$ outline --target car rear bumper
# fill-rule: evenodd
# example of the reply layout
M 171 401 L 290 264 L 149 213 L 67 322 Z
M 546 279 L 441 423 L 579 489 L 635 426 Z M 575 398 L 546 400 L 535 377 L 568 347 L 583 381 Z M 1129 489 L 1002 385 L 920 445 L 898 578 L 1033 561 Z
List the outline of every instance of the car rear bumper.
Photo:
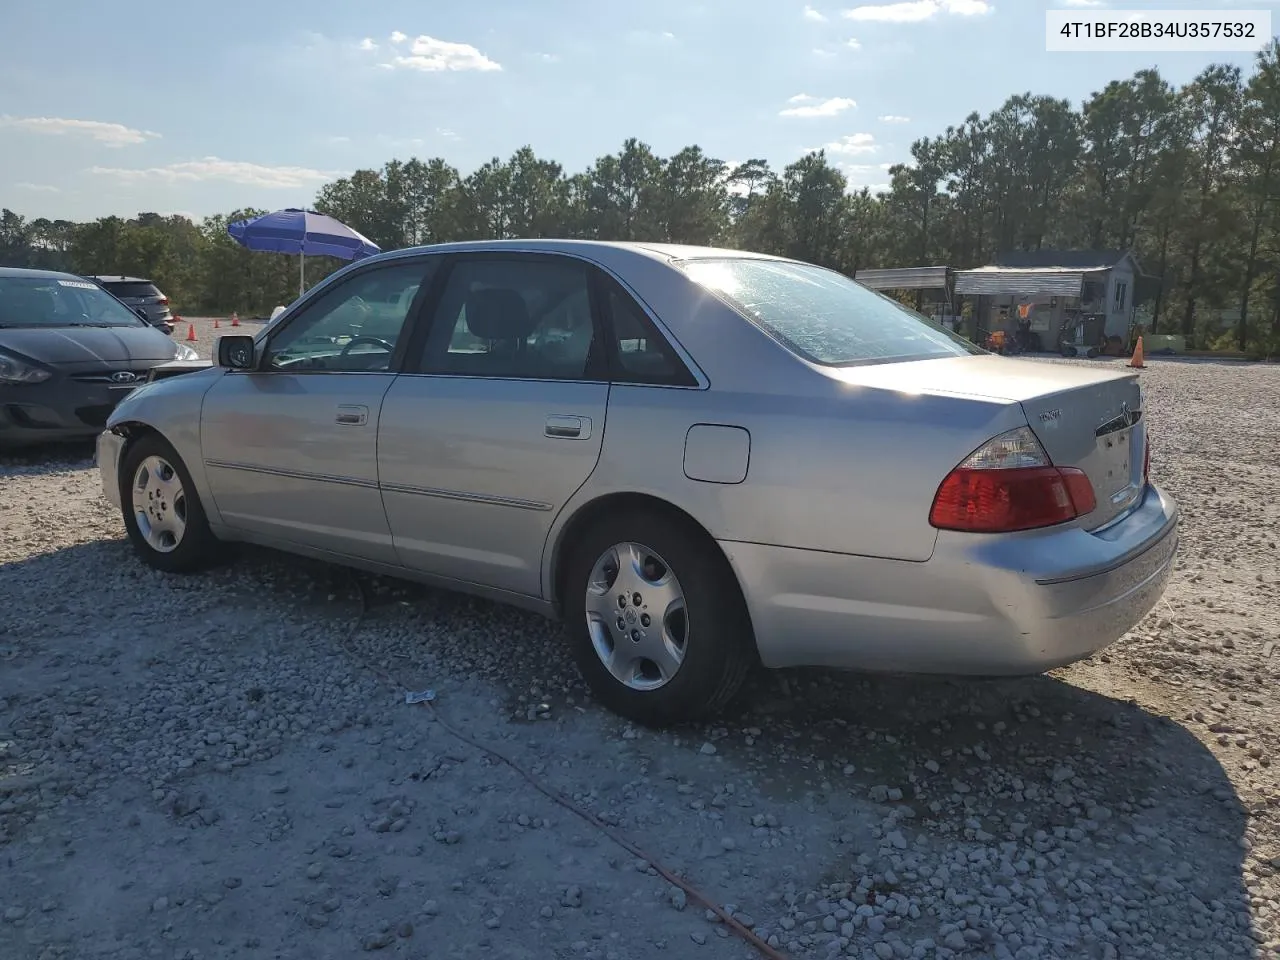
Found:
M 752 617 L 762 662 L 769 667 L 812 666 L 913 673 L 1000 676 L 1032 674 L 1080 660 L 1117 640 L 1156 606 L 1172 572 L 1178 541 L 1178 512 L 1175 503 L 1155 486 L 1149 486 L 1140 505 L 1107 528 L 1091 533 L 1072 526 L 989 537 L 943 532 L 929 562 L 913 563 L 735 542 L 721 542 L 740 580 Z
M 102 430 L 111 412 L 133 387 L 114 387 L 96 383 L 84 383 L 60 377 L 45 384 L 0 387 L 0 449 L 12 449 L 59 441 L 90 440 Z
M 121 500 L 119 482 L 119 461 L 125 442 L 123 437 L 110 431 L 104 431 L 99 434 L 97 439 L 95 461 L 98 468 L 104 497 L 118 510 L 121 506 Z

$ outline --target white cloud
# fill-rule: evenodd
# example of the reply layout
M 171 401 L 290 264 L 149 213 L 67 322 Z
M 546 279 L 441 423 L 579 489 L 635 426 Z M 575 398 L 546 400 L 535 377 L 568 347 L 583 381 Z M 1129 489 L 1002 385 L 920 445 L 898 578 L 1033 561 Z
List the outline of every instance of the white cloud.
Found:
M 469 44 L 441 40 L 425 35 L 421 35 L 411 41 L 408 55 L 397 55 L 388 63 L 383 65 L 391 68 L 400 67 L 429 72 L 454 71 L 501 71 L 500 64 L 481 53 L 477 48 Z M 398 32 L 392 35 L 394 43 L 397 35 L 404 36 Z
M 359 45 L 360 50 L 371 51 L 377 49 L 377 43 L 371 38 L 367 37 L 362 39 Z
M 989 14 L 995 7 L 987 0 L 902 0 L 892 3 L 862 5 L 843 11 L 842 16 L 847 19 L 863 22 L 914 23 L 931 20 L 941 14 L 961 16 L 975 16 Z
M 542 52 L 537 54 L 538 59 L 547 63 L 556 63 L 561 60 L 558 54 Z
M 436 131 L 437 135 L 444 139 L 448 140 L 457 141 L 462 139 L 461 136 L 451 129 L 447 128 L 437 128 Z
M 1063 0 L 1065 7 L 1090 8 L 1099 8 L 1104 7 L 1108 4 L 1103 0 Z
M 876 144 L 874 135 L 869 133 L 858 133 L 843 137 L 838 140 L 824 144 L 822 148 L 828 154 L 847 156 L 856 156 L 869 154 L 877 152 L 881 148 Z
M 850 38 L 845 45 L 851 49 L 858 50 L 862 48 L 862 42 L 856 38 Z
M 61 192 L 59 187 L 45 184 L 39 184 L 28 182 L 17 182 L 14 186 L 18 189 L 34 192 L 49 193 L 56 193 Z
M 886 114 L 878 117 L 879 122 L 894 124 L 904 124 L 910 122 L 910 118 L 905 116 Z
M 407 39 L 407 35 L 400 31 L 396 30 L 391 33 L 389 38 L 391 43 L 396 44 L 402 43 Z
M 812 22 L 826 22 L 827 17 L 819 11 L 807 4 L 803 9 L 803 18 Z
M 793 104 L 809 102 L 817 98 L 805 93 L 801 93 L 788 98 L 787 102 Z
M 856 107 L 856 101 L 850 98 L 838 97 L 815 102 L 813 98 L 802 94 L 787 101 L 794 104 L 804 104 L 786 108 L 780 111 L 780 116 L 805 118 L 834 117 L 847 110 Z
M 285 189 L 313 188 L 343 175 L 339 172 L 292 166 L 272 166 L 209 157 L 199 160 L 178 162 L 159 167 L 141 168 L 115 168 L 95 166 L 89 171 L 95 174 L 110 176 L 128 183 L 155 181 L 166 183 L 222 181 L 248 186 Z
M 659 43 L 670 43 L 676 40 L 675 34 L 670 31 L 654 31 L 642 29 L 635 29 L 627 32 L 626 36 L 629 41 L 642 44 Z
M 836 56 L 835 52 L 820 48 L 813 48 L 812 55 L 819 58 L 831 58 Z
M 111 147 L 139 144 L 161 137 L 158 133 L 131 128 L 118 123 L 86 120 L 44 117 L 20 118 L 0 115 L 0 127 L 13 127 L 36 133 L 52 135 L 72 135 L 85 136 Z

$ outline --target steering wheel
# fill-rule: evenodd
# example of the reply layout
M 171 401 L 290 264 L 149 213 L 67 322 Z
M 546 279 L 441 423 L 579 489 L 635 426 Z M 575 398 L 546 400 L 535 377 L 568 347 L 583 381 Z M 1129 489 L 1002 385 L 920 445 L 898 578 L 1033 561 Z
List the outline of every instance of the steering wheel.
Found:
M 390 353 L 394 353 L 395 345 L 383 339 L 372 336 L 355 336 L 346 344 L 340 352 L 340 357 L 346 357 L 351 348 L 360 343 L 369 343 L 381 347 Z

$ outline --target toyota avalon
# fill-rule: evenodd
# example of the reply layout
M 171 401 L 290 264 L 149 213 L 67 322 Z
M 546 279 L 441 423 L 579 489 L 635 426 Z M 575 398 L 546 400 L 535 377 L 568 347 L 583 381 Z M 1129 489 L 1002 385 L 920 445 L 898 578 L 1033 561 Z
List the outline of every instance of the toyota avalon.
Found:
M 566 620 L 568 645 L 597 698 L 622 715 L 654 725 L 705 715 L 728 702 L 751 664 L 983 675 L 1031 674 L 1081 659 L 1118 639 L 1159 602 L 1177 553 L 1177 506 L 1148 476 L 1148 415 L 1136 372 L 996 357 L 839 273 L 801 262 L 736 251 L 641 243 L 515 240 L 446 244 L 376 255 L 330 275 L 256 335 L 222 337 L 217 367 L 149 384 L 117 406 L 97 447 L 105 495 L 118 506 L 138 556 L 160 571 L 190 572 L 216 559 L 223 541 L 247 541 L 482 595 Z

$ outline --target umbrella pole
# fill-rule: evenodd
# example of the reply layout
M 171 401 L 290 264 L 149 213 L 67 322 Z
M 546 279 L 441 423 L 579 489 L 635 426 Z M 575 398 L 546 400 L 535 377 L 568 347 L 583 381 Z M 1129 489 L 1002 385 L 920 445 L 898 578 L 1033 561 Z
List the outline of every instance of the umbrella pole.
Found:
M 299 298 L 303 295 L 305 287 L 305 254 L 300 252 L 299 294 Z

